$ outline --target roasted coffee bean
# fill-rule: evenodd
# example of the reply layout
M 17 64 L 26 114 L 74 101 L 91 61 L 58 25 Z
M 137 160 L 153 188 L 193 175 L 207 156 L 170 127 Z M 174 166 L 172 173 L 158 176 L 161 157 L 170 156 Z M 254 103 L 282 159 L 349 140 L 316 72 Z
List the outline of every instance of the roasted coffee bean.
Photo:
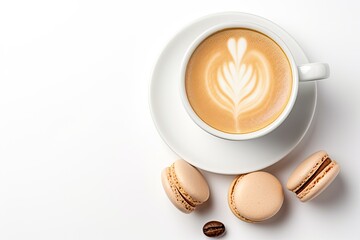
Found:
M 222 223 L 218 221 L 209 221 L 211 222 L 207 222 L 203 227 L 203 232 L 206 236 L 211 237 L 218 237 L 224 234 L 225 232 L 225 225 Z

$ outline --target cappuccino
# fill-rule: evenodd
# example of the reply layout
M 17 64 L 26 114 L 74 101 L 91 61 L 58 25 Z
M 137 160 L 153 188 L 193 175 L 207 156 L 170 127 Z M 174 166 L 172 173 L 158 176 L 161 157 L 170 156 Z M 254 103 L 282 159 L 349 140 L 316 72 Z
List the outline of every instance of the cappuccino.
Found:
M 243 28 L 229 28 L 214 33 L 201 42 L 194 51 L 187 64 L 185 75 L 185 87 L 188 100 L 193 110 L 203 122 L 220 131 L 233 134 L 241 134 L 254 132 L 264 128 L 272 123 L 279 117 L 286 107 L 291 95 L 293 78 L 291 66 L 286 55 L 278 44 L 268 36 L 254 30 Z

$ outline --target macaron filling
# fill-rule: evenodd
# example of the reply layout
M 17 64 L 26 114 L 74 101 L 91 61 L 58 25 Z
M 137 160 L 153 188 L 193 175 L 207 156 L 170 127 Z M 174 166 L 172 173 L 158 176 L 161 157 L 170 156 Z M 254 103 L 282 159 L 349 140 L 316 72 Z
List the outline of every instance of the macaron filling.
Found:
M 173 190 L 176 191 L 176 194 L 180 195 L 183 201 L 185 201 L 189 206 L 190 204 L 190 206 L 195 208 L 195 205 L 188 200 L 181 192 L 179 189 L 178 185 L 174 184 L 173 180 L 174 178 L 174 172 L 169 169 L 168 175 L 169 179 L 173 184 Z
M 170 175 L 172 178 L 172 180 L 177 189 L 180 194 L 189 204 L 190 205 L 194 207 L 197 205 L 203 204 L 202 203 L 202 202 L 197 200 L 190 196 L 180 184 L 175 172 L 175 166 L 173 163 L 170 167 Z
M 170 168 L 166 168 L 167 181 L 168 181 L 172 191 L 175 196 L 176 200 L 177 201 L 182 205 L 187 212 L 192 212 L 195 208 L 195 206 L 194 205 L 189 203 L 180 192 L 177 187 L 176 187 L 172 181 L 172 178 Z
M 320 166 L 310 178 L 297 190 L 295 192 L 296 194 L 300 194 L 303 190 L 307 188 L 310 183 L 324 170 L 330 163 L 331 165 L 332 160 L 327 156 L 325 160 L 324 160 Z
M 188 201 L 186 197 L 178 190 L 180 189 L 177 189 L 179 194 L 184 198 L 182 199 L 190 205 L 190 206 L 195 208 L 196 206 L 196 205 Z

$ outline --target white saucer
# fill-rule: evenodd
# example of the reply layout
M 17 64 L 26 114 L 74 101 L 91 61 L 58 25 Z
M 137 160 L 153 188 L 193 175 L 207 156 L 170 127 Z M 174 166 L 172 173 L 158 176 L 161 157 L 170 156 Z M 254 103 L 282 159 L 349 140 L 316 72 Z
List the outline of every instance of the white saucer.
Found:
M 231 141 L 218 138 L 209 134 L 196 125 L 188 115 L 183 106 L 180 95 L 179 84 L 181 61 L 189 45 L 199 33 L 213 25 L 224 22 L 238 20 L 258 23 L 273 30 L 276 34 L 282 38 L 292 53 L 298 65 L 308 63 L 308 59 L 300 47 L 291 36 L 278 26 L 268 20 L 252 15 L 232 12 L 212 15 L 202 18 L 180 31 L 168 44 L 160 56 L 154 70 L 150 87 L 150 105 L 153 119 L 160 135 L 170 148 L 182 158 L 198 168 L 212 172 L 223 174 L 236 174 L 259 170 L 269 166 L 280 160 L 296 147 L 309 128 L 315 112 L 317 96 L 317 86 L 315 82 L 300 83 L 298 96 L 294 108 L 283 124 L 271 133 L 260 138 L 244 141 Z

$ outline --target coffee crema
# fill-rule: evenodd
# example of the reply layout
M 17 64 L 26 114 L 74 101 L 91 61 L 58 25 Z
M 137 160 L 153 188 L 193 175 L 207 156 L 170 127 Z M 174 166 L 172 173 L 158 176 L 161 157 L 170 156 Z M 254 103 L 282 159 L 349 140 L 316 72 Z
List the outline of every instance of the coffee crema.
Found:
M 235 134 L 251 133 L 266 127 L 278 118 L 285 108 L 290 98 L 292 87 L 292 71 L 288 58 L 279 45 L 266 35 L 250 29 L 242 28 L 232 28 L 222 30 L 211 35 L 200 43 L 191 56 L 186 67 L 185 80 L 185 85 L 187 97 L 192 108 L 202 121 L 220 131 Z

